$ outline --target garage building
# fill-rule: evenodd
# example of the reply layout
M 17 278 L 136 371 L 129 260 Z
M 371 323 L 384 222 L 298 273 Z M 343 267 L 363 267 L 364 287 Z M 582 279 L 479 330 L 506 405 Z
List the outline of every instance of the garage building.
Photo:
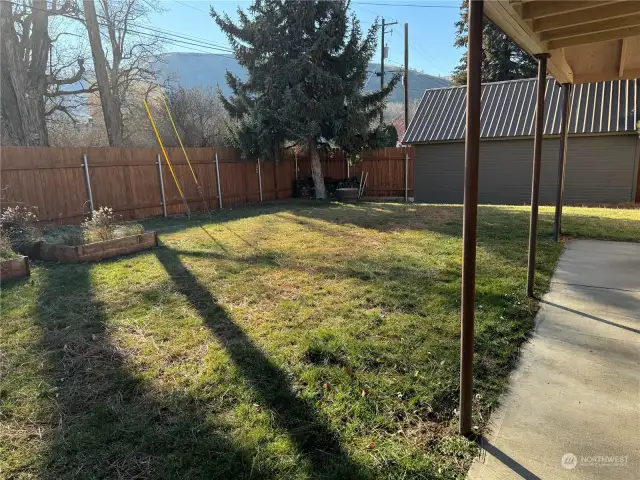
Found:
M 639 175 L 640 147 L 637 124 L 640 119 L 639 79 L 580 84 L 573 88 L 571 102 L 565 188 L 565 204 L 603 204 L 640 201 Z M 535 109 L 536 79 L 527 79 L 483 84 L 482 99 L 479 199 L 484 204 L 526 204 L 530 203 Z M 426 90 L 402 142 L 414 146 L 415 151 L 414 172 L 415 201 L 433 203 L 463 203 L 466 86 Z M 559 151 L 559 138 L 563 99 L 562 88 L 552 79 L 547 79 L 540 201 L 543 205 L 555 203 Z

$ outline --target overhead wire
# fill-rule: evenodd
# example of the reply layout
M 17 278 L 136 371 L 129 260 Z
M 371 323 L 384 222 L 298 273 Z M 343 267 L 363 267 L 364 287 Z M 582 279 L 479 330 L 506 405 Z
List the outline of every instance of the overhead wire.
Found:
M 225 52 L 219 55 L 230 54 L 234 52 L 231 48 L 203 40 L 189 39 L 185 36 L 179 33 L 164 29 L 159 29 L 155 27 L 149 27 L 137 24 L 132 24 L 136 28 L 142 28 L 154 33 L 143 32 L 129 28 L 128 32 L 140 35 L 159 39 L 176 46 L 188 47 L 203 53 L 209 53 L 212 51 Z M 25 5 L 12 1 L 6 1 L 6 3 L 18 6 L 29 8 L 36 11 L 48 12 L 48 10 L 30 5 Z M 77 17 L 69 14 L 59 13 L 58 15 L 62 17 L 78 21 Z M 108 26 L 108 24 L 97 22 L 101 26 Z M 211 51 L 201 50 L 207 49 Z
M 196 36 L 182 34 L 171 30 L 165 29 L 158 27 L 150 27 L 134 23 L 131 24 L 136 28 L 140 28 L 156 32 L 162 34 L 170 35 L 182 41 L 183 40 L 197 42 L 202 44 L 205 46 L 219 49 L 231 52 L 233 51 L 230 46 L 212 42 L 208 40 L 201 37 L 194 37 Z
M 402 7 L 428 8 L 438 8 L 453 9 L 451 8 L 459 9 L 459 6 L 445 5 L 433 5 L 411 4 L 384 3 L 372 2 L 352 2 L 352 4 L 359 5 L 385 6 Z
M 185 6 L 194 10 L 199 11 L 204 13 L 209 14 L 210 12 L 203 10 L 197 7 L 191 5 L 185 2 L 178 0 L 173 0 L 174 2 Z

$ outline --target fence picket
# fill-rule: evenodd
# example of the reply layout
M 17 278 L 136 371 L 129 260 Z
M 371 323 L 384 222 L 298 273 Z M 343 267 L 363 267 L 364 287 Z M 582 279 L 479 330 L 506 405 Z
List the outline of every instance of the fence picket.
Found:
M 144 218 L 166 214 L 186 213 L 185 207 L 166 164 L 157 162 L 157 150 L 150 148 L 128 148 L 106 147 L 79 148 L 39 147 L 1 147 L 0 152 L 0 167 L 3 180 L 0 191 L 0 201 L 3 206 L 20 205 L 36 207 L 40 221 L 63 223 L 81 223 L 89 211 L 86 172 L 81 160 L 84 153 L 91 162 L 90 181 L 94 208 L 109 206 L 125 219 Z M 265 171 L 256 172 L 255 161 L 243 161 L 238 151 L 230 148 L 186 148 L 203 190 L 198 191 L 182 151 L 175 148 L 166 148 L 190 208 L 197 211 L 204 208 L 202 198 L 217 202 L 221 207 L 222 191 L 225 191 L 225 207 L 270 199 L 290 198 L 293 194 L 293 185 L 296 180 L 311 177 L 309 156 L 288 154 L 277 163 L 260 165 Z M 376 197 L 395 197 L 402 199 L 413 196 L 413 149 L 404 147 L 364 153 L 359 164 L 349 166 L 343 153 L 336 150 L 321 156 L 325 178 L 341 179 L 344 175 L 359 176 L 362 171 L 369 173 L 365 194 Z M 157 197 L 164 176 L 164 202 Z M 409 163 L 405 164 L 405 153 L 408 153 Z M 273 167 L 273 175 L 268 173 Z

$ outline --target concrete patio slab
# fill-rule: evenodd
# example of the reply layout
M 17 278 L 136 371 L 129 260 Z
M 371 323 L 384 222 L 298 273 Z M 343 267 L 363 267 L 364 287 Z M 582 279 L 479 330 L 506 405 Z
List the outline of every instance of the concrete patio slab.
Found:
M 537 479 L 604 479 L 621 480 L 640 479 L 640 244 L 576 240 L 568 243 L 553 277 L 549 293 L 543 297 L 532 338 L 523 349 L 520 362 L 510 379 L 508 392 L 502 400 L 501 407 L 491 416 L 489 432 L 483 442 L 482 456 L 475 460 L 468 474 L 468 480 Z

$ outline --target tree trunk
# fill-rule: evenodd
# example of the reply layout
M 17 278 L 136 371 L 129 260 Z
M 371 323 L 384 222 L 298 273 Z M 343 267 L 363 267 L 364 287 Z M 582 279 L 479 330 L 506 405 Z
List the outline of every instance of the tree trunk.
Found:
M 110 146 L 121 146 L 123 143 L 123 137 L 119 99 L 114 96 L 111 90 L 105 55 L 101 42 L 100 29 L 97 18 L 94 1 L 92 0 L 85 0 L 84 4 L 85 20 L 91 48 L 94 66 L 108 139 Z
M 0 13 L 0 59 L 2 74 L 0 85 L 0 94 L 2 109 L 2 115 L 9 134 L 17 144 L 28 146 L 44 146 L 48 145 L 48 139 L 44 114 L 44 103 L 43 92 L 39 91 L 42 79 L 38 78 L 38 72 L 33 70 L 29 72 L 18 51 L 15 28 L 10 5 L 2 1 Z M 40 36 L 43 32 L 33 32 L 36 37 Z M 33 52 L 33 56 L 44 52 Z
M 309 150 L 311 161 L 311 166 L 312 176 L 314 183 L 316 199 L 326 199 L 327 197 L 322 169 L 315 138 L 309 138 Z

